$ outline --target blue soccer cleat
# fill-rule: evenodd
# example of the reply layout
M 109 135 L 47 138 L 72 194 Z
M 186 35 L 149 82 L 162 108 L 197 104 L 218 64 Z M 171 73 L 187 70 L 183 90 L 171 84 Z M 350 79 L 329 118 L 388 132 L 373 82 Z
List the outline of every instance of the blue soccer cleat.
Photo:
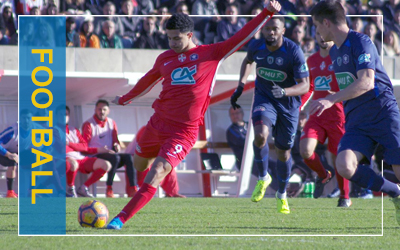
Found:
M 113 218 L 111 222 L 107 225 L 107 229 L 121 230 L 122 226 L 124 225 L 122 221 L 118 218 L 120 217 L 116 217 L 114 218 Z

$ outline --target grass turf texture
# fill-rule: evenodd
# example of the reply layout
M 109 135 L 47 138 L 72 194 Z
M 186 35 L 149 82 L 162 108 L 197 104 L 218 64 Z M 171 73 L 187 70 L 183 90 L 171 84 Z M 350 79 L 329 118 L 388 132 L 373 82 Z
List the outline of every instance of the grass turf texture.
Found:
M 400 229 L 394 216 L 394 207 L 388 198 L 384 198 L 384 236 L 368 236 L 346 237 L 340 236 L 313 237 L 300 236 L 296 237 L 270 236 L 245 236 L 249 235 L 303 235 L 333 235 L 381 235 L 381 198 L 376 198 L 372 200 L 352 199 L 354 205 L 348 209 L 341 209 L 336 207 L 337 199 L 308 199 L 304 198 L 290 199 L 291 215 L 277 214 L 275 198 L 264 198 L 260 203 L 252 203 L 249 198 L 243 199 L 212 198 L 164 199 L 155 198 L 141 211 L 135 216 L 119 231 L 89 228 L 81 228 L 77 221 L 77 211 L 79 207 L 88 198 L 67 199 L 67 234 L 80 235 L 98 235 L 179 234 L 191 235 L 202 234 L 210 235 L 205 237 L 198 236 L 194 237 L 170 236 L 166 237 L 72 237 L 17 237 L 17 199 L 0 199 L 0 245 L 2 249 L 110 249 L 114 248 L 123 249 L 207 249 L 250 249 L 255 248 L 272 249 L 336 249 L 340 248 L 351 249 L 398 249 L 398 242 Z M 129 200 L 128 199 L 97 199 L 106 204 L 110 212 L 110 219 L 115 216 Z M 216 236 L 223 234 L 232 234 L 241 236 Z

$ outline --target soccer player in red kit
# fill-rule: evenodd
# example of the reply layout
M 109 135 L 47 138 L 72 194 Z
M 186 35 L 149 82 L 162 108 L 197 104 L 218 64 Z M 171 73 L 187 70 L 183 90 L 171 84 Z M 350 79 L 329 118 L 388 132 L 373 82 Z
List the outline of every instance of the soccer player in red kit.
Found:
M 153 104 L 155 112 L 146 126 L 146 130 L 137 145 L 134 157 L 134 166 L 139 171 L 143 171 L 148 168 L 150 162 L 154 161 L 142 187 L 122 210 L 108 225 L 107 229 L 121 229 L 124 223 L 148 203 L 156 192 L 156 188 L 165 177 L 190 151 L 197 139 L 199 125 L 203 124 L 204 114 L 210 102 L 210 98 L 215 82 L 215 75 L 220 64 L 229 56 L 251 39 L 254 35 L 281 7 L 277 1 L 270 1 L 267 7 L 256 17 L 247 23 L 242 29 L 229 39 L 223 42 L 209 45 L 196 46 L 192 40 L 194 23 L 187 14 L 178 13 L 169 18 L 166 25 L 166 31 L 171 49 L 163 53 L 157 58 L 153 68 L 142 78 L 130 92 L 123 96 L 117 96 L 112 102 L 121 105 L 126 105 L 133 99 L 145 94 L 156 84 L 162 81 L 163 87 L 159 97 Z
M 332 177 L 332 173 L 324 168 L 319 156 L 314 152 L 318 142 L 323 144 L 328 137 L 328 149 L 332 154 L 334 163 L 336 159 L 338 145 L 345 131 L 344 127 L 345 117 L 342 103 L 340 102 L 327 109 L 320 117 L 315 114 L 311 115 L 304 128 L 300 141 L 300 152 L 306 164 L 314 171 L 318 174 L 314 196 L 315 199 L 322 195 L 323 189 L 326 183 L 330 181 Z M 310 56 L 307 60 L 310 76 L 310 84 L 314 89 L 313 101 L 339 91 L 339 87 L 335 76 L 331 59 L 329 55 L 329 51 L 332 47 L 334 43 L 332 41 L 328 42 L 323 41 L 320 35 L 316 34 L 316 40 L 320 48 L 320 50 Z M 349 181 L 341 176 L 335 170 L 339 188 L 341 193 L 338 203 L 338 207 L 348 207 L 352 205 L 349 197 Z

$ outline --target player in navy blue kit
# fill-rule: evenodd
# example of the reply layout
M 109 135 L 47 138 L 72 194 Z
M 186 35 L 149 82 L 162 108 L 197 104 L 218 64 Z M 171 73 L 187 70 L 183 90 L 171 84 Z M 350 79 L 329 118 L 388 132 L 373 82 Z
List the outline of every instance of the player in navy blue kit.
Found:
M 269 147 L 267 141 L 268 136 L 271 130 L 273 137 L 278 158 L 277 165 L 277 174 L 279 186 L 276 196 L 278 212 L 286 214 L 290 213 L 289 207 L 286 196 L 286 189 L 292 165 L 290 150 L 293 145 L 298 123 L 299 109 L 301 102 L 300 95 L 307 93 L 309 89 L 308 70 L 303 52 L 296 44 L 283 36 L 285 29 L 285 19 L 281 17 L 275 17 L 262 28 L 263 39 L 256 40 L 249 44 L 247 56 L 245 57 L 241 67 L 239 85 L 231 98 L 233 109 L 238 107 L 237 100 L 243 91 L 243 87 L 251 71 L 251 64 L 256 61 L 256 71 L 255 96 L 252 111 L 252 119 L 255 133 L 255 137 L 253 145 L 256 164 L 259 170 L 259 178 L 251 199 L 254 203 L 260 201 L 264 196 L 266 189 L 271 182 L 271 177 L 268 173 L 268 161 Z
M 378 175 L 371 168 L 357 164 L 364 159 L 370 161 L 377 143 L 381 143 L 385 150 L 384 159 L 388 164 L 392 164 L 396 176 L 400 178 L 400 112 L 393 91 L 393 87 L 384 69 L 375 46 L 367 36 L 353 31 L 348 28 L 344 10 L 341 4 L 333 0 L 319 2 L 312 10 L 311 13 L 317 33 L 321 35 L 324 41 L 332 41 L 336 44 L 330 49 L 330 56 L 332 60 L 336 77 L 339 85 L 340 91 L 336 93 L 312 102 L 310 108 L 310 114 L 315 113 L 319 115 L 335 103 L 343 101 L 346 119 L 345 126 L 345 133 L 339 144 L 336 165 L 338 172 L 344 177 L 362 187 L 377 191 L 382 191 L 391 196 L 395 206 L 397 221 L 400 225 L 400 187 Z

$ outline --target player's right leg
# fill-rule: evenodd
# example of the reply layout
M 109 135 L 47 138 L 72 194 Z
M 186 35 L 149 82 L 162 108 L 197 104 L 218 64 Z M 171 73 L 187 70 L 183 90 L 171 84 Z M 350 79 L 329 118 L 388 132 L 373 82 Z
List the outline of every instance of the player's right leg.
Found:
M 16 168 L 17 164 L 14 160 L 10 160 L 8 157 L 0 155 L 0 165 L 8 167 L 7 168 L 6 174 L 7 184 L 7 198 L 16 198 L 18 197 L 16 193 L 14 192 L 13 187 L 13 183 L 15 179 L 16 175 Z
M 394 203 L 396 211 L 396 219 L 399 225 L 400 223 L 400 196 L 399 196 L 392 198 L 392 202 Z M 398 179 L 400 179 L 400 165 L 392 165 L 394 171 L 397 178 Z
M 268 165 L 269 147 L 267 141 L 268 135 L 270 130 L 268 126 L 264 124 L 254 125 L 254 132 L 255 136 L 253 144 L 254 156 L 255 163 L 258 169 L 259 175 L 259 179 L 252 194 L 251 201 L 256 202 L 260 201 L 264 197 L 266 189 L 271 183 L 272 179 L 268 172 Z

